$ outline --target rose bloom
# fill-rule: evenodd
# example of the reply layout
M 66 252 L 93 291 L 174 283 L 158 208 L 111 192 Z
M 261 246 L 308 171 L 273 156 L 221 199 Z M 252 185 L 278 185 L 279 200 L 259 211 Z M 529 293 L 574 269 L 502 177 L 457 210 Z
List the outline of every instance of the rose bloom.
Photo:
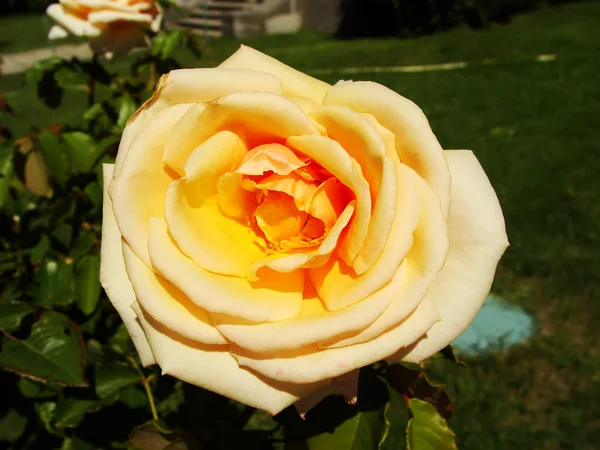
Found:
M 50 4 L 47 9 L 47 14 L 55 23 L 49 33 L 48 38 L 52 40 L 64 38 L 71 34 L 77 36 L 85 36 L 90 38 L 90 44 L 94 53 L 109 58 L 128 53 L 132 48 L 145 45 L 144 29 L 150 28 L 154 33 L 159 30 L 162 17 L 160 6 L 152 0 L 59 0 L 59 3 Z
M 175 70 L 162 77 L 152 98 L 135 113 L 124 132 L 115 164 L 104 166 L 104 206 L 101 281 L 109 297 L 126 324 L 144 365 L 158 363 L 162 372 L 274 414 L 301 399 L 299 409 L 305 411 L 329 393 L 342 393 L 351 403 L 356 400 L 357 369 L 382 359 L 419 362 L 444 348 L 467 327 L 488 295 L 498 261 L 508 244 L 502 212 L 495 193 L 471 150 L 443 151 L 421 110 L 412 102 L 380 84 L 369 82 L 341 82 L 332 86 L 297 71 L 251 48 L 243 47 L 217 68 Z

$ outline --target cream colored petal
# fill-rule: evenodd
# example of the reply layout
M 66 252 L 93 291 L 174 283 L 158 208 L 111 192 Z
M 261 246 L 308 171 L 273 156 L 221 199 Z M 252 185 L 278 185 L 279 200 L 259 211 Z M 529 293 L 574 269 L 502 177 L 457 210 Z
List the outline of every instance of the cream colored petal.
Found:
M 272 414 L 276 414 L 299 399 L 324 386 L 329 382 L 297 385 L 270 380 L 239 367 L 236 361 L 227 351 L 227 346 L 211 346 L 186 339 L 173 333 L 155 321 L 135 303 L 131 306 L 136 312 L 155 352 L 157 361 L 164 374 L 169 374 L 183 381 L 225 396 L 250 406 L 262 409 Z
M 180 252 L 173 240 L 169 236 L 166 225 L 161 219 L 151 219 L 150 229 L 149 249 L 153 267 L 163 276 L 177 287 L 193 302 L 209 312 L 226 314 L 256 322 L 282 320 L 297 316 L 302 311 L 302 291 L 304 283 L 304 275 L 301 270 L 289 274 L 263 273 L 259 281 L 251 282 L 241 278 L 218 275 L 202 269 Z
M 287 254 L 283 257 L 278 254 L 260 260 L 253 264 L 250 269 L 250 279 L 257 279 L 259 272 L 264 266 L 277 272 L 288 273 L 299 269 L 313 267 L 319 267 L 326 263 L 336 248 L 341 234 L 347 226 L 353 215 L 355 210 L 356 202 L 352 201 L 342 213 L 317 250 L 292 254 Z
M 115 21 L 142 23 L 149 24 L 153 18 L 151 14 L 121 11 L 109 10 L 101 10 L 90 12 L 88 16 L 88 21 L 92 24 L 107 24 Z
M 355 335 L 338 338 L 320 344 L 321 348 L 332 347 L 340 347 L 368 341 L 380 335 L 402 321 L 412 313 L 427 293 L 427 287 L 435 278 L 444 265 L 448 252 L 449 244 L 447 224 L 440 207 L 438 198 L 424 181 L 413 172 L 414 185 L 419 195 L 419 222 L 413 234 L 414 242 L 406 256 L 405 263 L 408 269 L 406 278 L 401 288 L 397 290 L 396 298 L 376 321 Z
M 274 75 L 281 79 L 283 87 L 283 94 L 292 97 L 307 97 L 319 104 L 321 104 L 329 85 L 324 82 L 309 76 L 288 66 L 273 58 L 250 47 L 244 45 L 218 67 L 223 68 L 231 68 L 256 70 Z
M 359 276 L 339 258 L 333 258 L 322 267 L 308 270 L 309 278 L 330 310 L 337 310 L 353 304 L 367 297 L 383 287 L 394 277 L 403 260 L 413 243 L 412 235 L 417 223 L 419 211 L 419 201 L 415 178 L 419 177 L 412 170 L 403 164 L 398 164 L 396 168 L 396 178 L 398 182 L 398 194 L 395 209 L 395 219 L 387 241 L 387 245 L 379 258 L 367 272 Z
M 307 163 L 299 159 L 297 155 L 288 148 L 283 145 L 275 143 L 271 143 L 258 146 L 249 151 L 245 156 L 240 166 L 236 169 L 236 173 L 244 175 L 262 175 L 266 172 L 271 171 L 279 175 L 289 175 L 298 168 L 306 166 Z
M 150 267 L 150 262 L 148 254 L 148 233 L 149 221 L 151 217 L 163 217 L 168 186 L 173 180 L 173 174 L 164 166 L 161 159 L 166 140 L 176 123 L 189 108 L 191 104 L 180 104 L 164 110 L 155 117 L 141 130 L 133 141 L 127 154 L 127 158 L 119 175 L 113 181 L 110 192 L 113 203 L 113 208 L 121 233 L 136 254 Z
M 357 369 L 335 378 L 331 380 L 330 385 L 298 400 L 294 405 L 300 416 L 304 419 L 307 412 L 323 400 L 330 395 L 343 395 L 346 401 L 350 404 L 355 405 L 358 399 L 358 392 L 359 370 Z
M 372 114 L 382 126 L 390 130 L 396 137 L 396 147 L 402 162 L 415 170 L 432 188 L 436 194 L 440 198 L 443 212 L 447 216 L 450 200 L 450 172 L 442 149 L 431 129 L 426 117 L 418 106 L 385 86 L 372 82 L 354 82 L 330 87 L 322 103 L 327 104 L 348 106 L 358 112 Z
M 377 131 L 376 127 L 360 114 L 345 106 L 320 106 L 311 112 L 311 117 L 326 128 L 329 137 L 335 140 L 358 162 L 369 185 L 373 205 L 373 210 L 368 232 L 360 252 L 351 265 L 359 275 L 367 271 L 381 254 L 385 245 L 393 222 L 397 193 L 397 185 L 393 163 L 386 155 L 385 141 Z
M 190 153 L 214 134 L 223 130 L 230 130 L 240 135 L 245 141 L 248 149 L 263 144 L 284 141 L 288 136 L 305 135 L 319 135 L 318 131 L 310 120 L 297 105 L 282 96 L 266 92 L 235 92 L 218 99 L 207 105 L 205 109 L 193 108 L 182 119 L 173 132 L 171 137 L 167 143 L 163 159 L 166 164 L 174 170 L 180 173 Z
M 371 199 L 368 185 L 361 173 L 356 161 L 351 157 L 339 143 L 329 138 L 318 135 L 319 136 L 292 136 L 287 140 L 287 144 L 310 157 L 330 172 L 342 183 L 350 188 L 354 193 L 357 201 L 355 215 L 347 234 L 339 249 L 339 253 L 342 259 L 348 264 L 352 263 L 361 249 L 367 233 L 371 216 Z
M 151 2 L 139 2 L 130 4 L 127 2 L 123 2 L 111 0 L 58 0 L 63 4 L 76 4 L 81 7 L 88 8 L 93 10 L 104 9 L 129 12 L 137 12 L 149 9 L 153 6 Z
M 199 69 L 184 69 L 174 70 L 161 77 L 155 92 L 149 101 L 144 104 L 132 118 L 124 131 L 115 163 L 115 176 L 119 175 L 125 157 L 129 150 L 131 141 L 148 121 L 165 108 L 178 104 L 194 102 L 199 103 L 206 103 L 233 92 L 266 92 L 281 93 L 281 81 L 275 76 L 251 70 L 201 68 Z M 198 106 L 202 111 L 202 105 Z
M 95 26 L 87 21 L 69 13 L 61 4 L 56 3 L 49 5 L 46 11 L 47 15 L 51 18 L 60 26 L 72 34 L 78 36 L 87 36 L 92 37 L 100 35 L 101 29 Z
M 113 173 L 113 164 L 103 164 L 103 183 L 104 187 L 101 256 L 100 281 L 107 295 L 123 321 L 132 339 L 144 367 L 155 363 L 154 358 L 147 339 L 135 315 L 129 306 L 136 300 L 135 293 L 126 272 L 122 249 L 122 239 L 114 216 L 111 199 L 107 192 Z
M 53 25 L 49 32 L 48 37 L 49 40 L 54 40 L 66 38 L 68 36 L 68 32 L 62 27 L 58 25 Z
M 206 199 L 200 204 L 194 203 L 194 197 L 188 188 L 186 178 L 181 178 L 170 185 L 168 189 L 165 204 L 164 217 L 169 228 L 169 232 L 183 253 L 188 256 L 199 266 L 206 270 L 219 274 L 240 277 L 245 277 L 253 263 L 265 257 L 265 250 L 258 244 L 256 234 L 253 229 L 246 224 L 225 215 L 218 205 L 216 196 Z
M 428 296 L 432 298 L 440 312 L 442 321 L 435 325 L 417 345 L 407 353 L 398 355 L 404 361 L 419 362 L 445 347 L 464 331 L 474 318 L 488 294 L 493 280 L 497 264 L 508 245 L 503 214 L 494 190 L 481 166 L 471 151 L 460 151 L 446 151 L 452 177 L 451 206 L 448 221 L 450 248 L 445 265 L 433 282 L 428 287 Z
M 231 345 L 231 352 L 241 366 L 247 367 L 267 377 L 278 380 L 295 383 L 309 383 L 332 378 L 388 357 L 397 352 L 400 348 L 412 345 L 428 331 L 439 319 L 439 314 L 433 302 L 425 299 L 409 317 L 396 327 L 375 339 L 364 343 L 340 348 L 321 350 L 316 346 L 309 346 L 293 351 L 285 351 L 269 354 L 253 353 L 235 345 Z
M 302 313 L 297 317 L 291 319 L 270 323 L 253 323 L 236 318 L 222 315 L 212 315 L 216 328 L 229 340 L 247 350 L 259 353 L 298 349 L 305 346 L 334 339 L 340 340 L 369 326 L 383 313 L 388 306 L 398 295 L 406 278 L 407 270 L 407 265 L 403 264 L 394 277 L 391 282 L 371 296 L 351 306 L 335 311 L 328 311 L 316 293 L 305 292 Z
M 123 249 L 126 269 L 139 303 L 143 306 L 144 310 L 158 322 L 186 338 L 206 344 L 227 344 L 227 342 L 214 326 L 207 312 L 193 303 L 179 290 L 166 280 L 148 268 L 135 254 L 125 242 Z

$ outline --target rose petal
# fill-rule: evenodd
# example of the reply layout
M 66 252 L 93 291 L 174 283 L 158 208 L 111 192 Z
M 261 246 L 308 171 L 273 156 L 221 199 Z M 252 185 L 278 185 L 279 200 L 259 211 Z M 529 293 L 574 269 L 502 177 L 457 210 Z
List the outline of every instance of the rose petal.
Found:
M 91 37 L 100 35 L 101 29 L 95 26 L 87 21 L 69 13 L 61 4 L 56 3 L 49 5 L 46 11 L 47 15 L 51 18 L 60 26 L 72 34 L 78 36 L 87 36 Z
M 439 319 L 439 314 L 433 302 L 425 298 L 414 312 L 404 321 L 396 327 L 368 342 L 340 348 L 321 350 L 316 345 L 304 347 L 294 351 L 284 351 L 266 354 L 254 353 L 233 344 L 229 350 L 241 366 L 247 367 L 267 377 L 278 380 L 295 383 L 310 383 L 335 377 L 385 358 L 397 352 L 400 348 L 412 345 L 428 331 Z
M 326 309 L 315 292 L 304 292 L 303 310 L 299 316 L 291 319 L 270 323 L 262 323 L 256 324 L 236 318 L 220 315 L 213 315 L 213 320 L 217 328 L 227 339 L 243 348 L 254 352 L 263 353 L 284 350 L 292 350 L 338 337 L 342 338 L 350 335 L 372 324 L 385 310 L 392 301 L 397 297 L 406 278 L 407 265 L 403 264 L 390 283 L 369 297 L 351 306 L 333 312 Z
M 219 207 L 215 196 L 203 199 L 201 203 L 196 203 L 192 187 L 188 187 L 186 177 L 172 182 L 167 191 L 165 206 L 164 217 L 171 235 L 183 253 L 192 259 L 196 264 L 204 269 L 218 274 L 245 277 L 251 265 L 255 262 L 265 257 L 265 251 L 258 243 L 256 234 L 252 228 L 224 214 Z
M 166 140 L 175 124 L 190 107 L 190 104 L 180 104 L 162 111 L 140 130 L 137 137 L 133 140 L 120 174 L 114 178 L 110 191 L 115 215 L 122 235 L 137 255 L 150 267 L 150 263 L 147 246 L 149 221 L 150 217 L 163 217 L 165 204 L 166 192 L 169 185 L 173 180 L 173 176 L 163 164 L 161 158 Z
M 131 23 L 135 22 L 140 23 L 150 23 L 154 17 L 150 14 L 131 12 L 108 10 L 102 10 L 98 11 L 93 11 L 88 14 L 88 22 L 95 25 L 98 24 L 106 24 L 117 21 L 127 22 Z
M 342 183 L 347 186 L 354 192 L 357 202 L 355 216 L 349 228 L 348 233 L 339 250 L 340 257 L 350 264 L 359 252 L 367 233 L 371 214 L 371 199 L 368 185 L 362 176 L 355 160 L 351 158 L 341 145 L 332 139 L 321 136 L 292 136 L 287 140 L 287 144 L 310 157 L 330 172 Z
M 298 156 L 285 146 L 280 144 L 272 143 L 274 144 L 264 144 L 254 148 L 247 153 L 242 162 L 235 172 L 244 175 L 262 175 L 266 172 L 271 171 L 279 175 L 289 175 L 298 168 L 303 167 L 308 164 L 299 159 Z
M 245 279 L 218 275 L 202 269 L 180 251 L 170 237 L 163 219 L 152 219 L 150 225 L 149 250 L 153 267 L 163 276 L 183 292 L 193 302 L 209 312 L 226 314 L 257 322 L 284 320 L 299 315 L 302 309 L 302 291 L 304 283 L 304 272 L 298 271 L 288 274 L 283 274 L 265 271 L 258 282 L 250 282 Z
M 383 287 L 393 278 L 410 248 L 413 242 L 412 234 L 417 224 L 419 209 L 418 196 L 415 184 L 416 173 L 402 163 L 396 167 L 396 178 L 398 182 L 398 191 L 397 202 L 395 206 L 395 219 L 388 237 L 386 246 L 381 255 L 373 265 L 365 274 L 358 276 L 339 258 L 331 258 L 329 262 L 322 267 L 308 270 L 308 275 L 329 310 L 337 310 L 351 305 L 367 297 Z
M 181 380 L 209 390 L 256 408 L 262 409 L 272 414 L 276 414 L 302 397 L 324 386 L 324 383 L 294 385 L 266 379 L 238 366 L 237 362 L 228 352 L 226 346 L 212 346 L 192 341 L 177 335 L 155 321 L 140 308 L 135 302 L 132 307 L 135 311 L 155 352 L 157 361 L 164 374 L 169 374 Z
M 426 117 L 418 106 L 385 86 L 372 82 L 354 82 L 330 87 L 322 104 L 342 105 L 347 106 L 358 112 L 372 114 L 382 126 L 390 130 L 396 136 L 396 147 L 402 162 L 414 169 L 432 188 L 441 201 L 443 213 L 447 216 L 450 200 L 450 173 L 443 151 L 431 129 Z
M 124 243 L 123 250 L 127 272 L 130 279 L 138 301 L 153 319 L 186 338 L 207 344 L 227 344 L 227 342 L 214 326 L 207 312 L 193 303 L 179 290 L 166 280 L 153 272 L 138 258 L 128 245 Z
M 309 76 L 290 67 L 271 57 L 252 48 L 242 45 L 238 50 L 218 67 L 225 68 L 250 69 L 272 74 L 281 79 L 283 88 L 283 94 L 292 97 L 307 97 L 315 101 L 316 103 L 321 104 L 329 85 L 324 82 Z
M 48 37 L 49 40 L 54 40 L 66 38 L 68 34 L 67 30 L 58 25 L 53 25 L 49 32 Z
M 357 161 L 370 188 L 373 205 L 373 210 L 368 232 L 360 252 L 351 265 L 359 276 L 367 271 L 381 254 L 386 243 L 394 218 L 394 205 L 396 204 L 397 188 L 393 163 L 386 155 L 385 142 L 374 126 L 360 114 L 344 106 L 322 106 L 312 111 L 311 117 L 326 128 L 329 137 L 335 140 Z
M 104 188 L 103 203 L 102 237 L 101 254 L 100 281 L 109 299 L 121 317 L 133 341 L 144 367 L 155 363 L 154 356 L 142 329 L 129 305 L 135 301 L 136 297 L 126 271 L 123 257 L 121 236 L 114 216 L 111 199 L 107 192 L 113 173 L 114 166 L 110 164 L 103 164 L 103 184 Z
M 281 96 L 265 92 L 236 92 L 225 96 L 207 105 L 206 109 L 192 108 L 175 127 L 165 149 L 163 161 L 180 174 L 188 157 L 193 150 L 218 131 L 227 130 L 234 131 L 244 139 L 249 149 L 265 143 L 282 142 L 289 136 L 302 135 L 319 135 L 318 131 L 310 120 L 297 105 Z
M 251 70 L 203 68 L 201 69 L 184 69 L 174 70 L 162 76 L 152 97 L 133 115 L 124 132 L 115 163 L 115 176 L 119 175 L 125 157 L 129 150 L 132 139 L 145 124 L 159 112 L 168 107 L 179 104 L 193 102 L 202 103 L 209 102 L 235 91 L 253 91 L 281 93 L 281 82 L 278 78 L 271 75 Z M 203 105 L 197 106 L 202 111 Z M 197 145 L 190 148 L 191 152 Z M 185 136 L 181 139 L 185 141 Z
M 402 321 L 411 314 L 422 300 L 427 292 L 427 287 L 435 278 L 445 262 L 449 246 L 447 227 L 446 221 L 439 205 L 439 200 L 422 178 L 411 171 L 414 181 L 414 185 L 419 195 L 419 221 L 413 234 L 414 242 L 406 256 L 405 262 L 409 268 L 406 279 L 401 288 L 397 290 L 396 298 L 376 321 L 355 335 L 338 338 L 318 344 L 323 348 L 334 347 L 341 347 L 367 341 L 375 338 Z
M 443 348 L 463 332 L 472 321 L 489 292 L 498 262 L 508 245 L 503 214 L 496 195 L 484 171 L 472 151 L 446 151 L 452 177 L 451 205 L 448 221 L 450 248 L 445 265 L 433 282 L 428 287 L 428 296 L 432 298 L 440 312 L 442 321 L 435 325 L 415 347 L 396 356 L 406 361 L 417 362 L 427 358 Z

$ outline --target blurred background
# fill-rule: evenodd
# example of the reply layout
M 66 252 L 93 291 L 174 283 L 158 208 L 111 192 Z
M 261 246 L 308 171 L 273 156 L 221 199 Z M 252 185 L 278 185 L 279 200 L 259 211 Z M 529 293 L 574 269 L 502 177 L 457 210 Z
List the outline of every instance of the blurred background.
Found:
M 473 353 L 468 368 L 437 359 L 429 363 L 430 377 L 445 384 L 449 395 L 457 401 L 450 421 L 460 449 L 596 449 L 600 428 L 600 190 L 600 1 L 574 2 L 555 0 L 370 0 L 224 1 L 182 0 L 165 14 L 169 28 L 191 30 L 201 41 L 202 57 L 187 52 L 176 55 L 184 67 L 216 66 L 243 42 L 300 70 L 334 84 L 340 79 L 371 80 L 385 85 L 417 103 L 423 109 L 444 149 L 473 149 L 496 190 L 505 215 L 510 246 L 500 264 L 492 293 L 532 319 L 518 341 Z M 0 7 L 0 92 L 13 113 L 1 115 L 0 127 L 10 129 L 15 139 L 63 122 L 76 127 L 85 123 L 85 92 L 65 89 L 60 107 L 50 108 L 37 101 L 35 88 L 25 82 L 25 71 L 38 61 L 51 56 L 90 58 L 86 44 L 75 38 L 51 44 L 46 38 L 51 25 L 44 12 L 49 0 L 2 0 Z M 127 71 L 134 55 L 110 62 L 111 71 Z M 390 443 L 388 448 L 403 448 L 402 434 Z M 2 387 L 12 381 L 2 374 Z M 0 275 L 9 269 L 0 263 Z

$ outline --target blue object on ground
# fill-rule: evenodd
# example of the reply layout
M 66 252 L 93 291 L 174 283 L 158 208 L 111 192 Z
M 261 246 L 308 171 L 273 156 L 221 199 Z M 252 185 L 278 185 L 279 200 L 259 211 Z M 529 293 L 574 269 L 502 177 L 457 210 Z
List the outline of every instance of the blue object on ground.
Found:
M 517 305 L 511 305 L 498 297 L 490 295 L 485 301 L 481 309 L 471 324 L 452 344 L 453 348 L 459 353 L 465 356 L 475 357 L 487 354 L 500 352 L 528 339 L 535 332 L 535 322 L 533 318 Z

